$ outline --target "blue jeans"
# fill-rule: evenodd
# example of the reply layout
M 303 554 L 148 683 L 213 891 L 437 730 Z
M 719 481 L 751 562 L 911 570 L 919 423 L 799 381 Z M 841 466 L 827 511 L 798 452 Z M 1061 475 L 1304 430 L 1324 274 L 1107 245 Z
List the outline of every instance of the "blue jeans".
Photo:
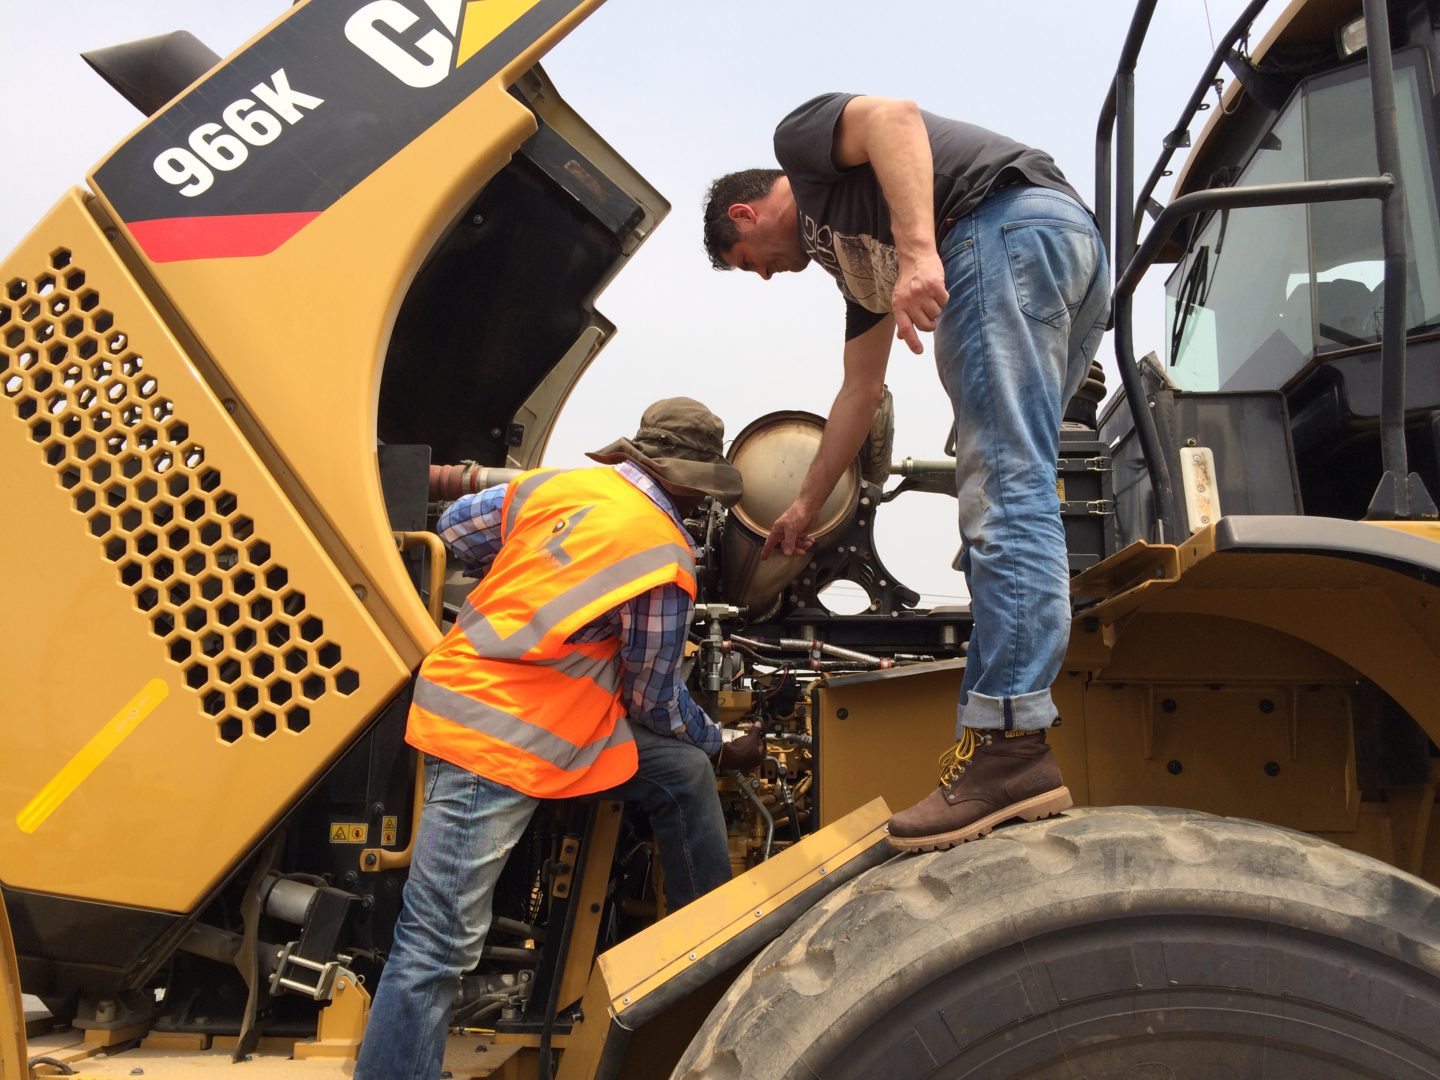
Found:
M 356 1080 L 435 1080 L 441 1072 L 448 1021 L 464 973 L 478 962 L 490 923 L 493 892 L 507 858 L 528 824 L 539 801 L 439 759 L 426 757 L 426 799 L 392 947 L 378 986 L 355 1073 Z M 638 802 L 649 813 L 660 849 L 669 906 L 674 909 L 730 878 L 727 837 L 710 760 L 698 747 L 633 726 L 640 761 L 636 776 L 601 796 Z
M 447 1026 L 463 974 L 478 962 L 490 923 L 493 892 L 508 856 L 528 824 L 539 801 L 440 759 L 427 756 L 425 764 L 426 798 L 391 949 L 373 1003 L 355 1072 L 356 1080 L 435 1080 L 441 1072 Z
M 631 726 L 639 755 L 639 768 L 630 780 L 606 792 L 605 796 L 635 803 L 648 814 L 661 859 L 667 910 L 673 911 L 731 879 L 727 826 L 717 794 L 714 769 L 710 759 L 695 744 L 660 735 L 637 724 Z
M 961 565 L 969 586 L 974 623 L 961 690 L 957 728 L 1029 730 L 1047 727 L 1057 718 L 1050 691 L 1068 643 L 1071 616 L 1067 553 L 1056 485 L 1060 422 L 1066 404 L 1080 386 L 1103 335 L 1109 304 L 1109 275 L 1100 234 L 1085 208 L 1061 192 L 1028 185 L 1002 188 L 953 225 L 940 244 L 950 298 L 935 330 L 935 361 L 955 414 Z

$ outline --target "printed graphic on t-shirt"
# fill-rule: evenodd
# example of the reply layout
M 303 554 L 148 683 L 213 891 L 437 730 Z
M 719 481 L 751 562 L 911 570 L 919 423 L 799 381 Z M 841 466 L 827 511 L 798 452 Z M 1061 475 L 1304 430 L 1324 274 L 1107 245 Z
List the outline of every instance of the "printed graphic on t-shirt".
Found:
M 810 215 L 804 215 L 802 232 L 806 253 L 837 280 L 845 297 L 871 312 L 886 313 L 891 310 L 893 291 L 898 274 L 898 262 L 895 247 L 866 234 L 848 235 L 834 231 L 829 225 L 818 226 Z

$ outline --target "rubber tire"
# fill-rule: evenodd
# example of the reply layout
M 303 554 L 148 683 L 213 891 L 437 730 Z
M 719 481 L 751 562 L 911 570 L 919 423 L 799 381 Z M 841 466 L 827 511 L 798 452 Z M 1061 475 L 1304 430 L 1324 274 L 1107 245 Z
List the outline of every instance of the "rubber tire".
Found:
M 771 1080 L 944 1077 L 1121 1080 L 1324 1080 L 1360 1077 L 1394 1080 L 1440 1076 L 1440 891 L 1415 877 L 1308 835 L 1259 823 L 1176 810 L 1124 807 L 1070 811 L 1064 817 L 1012 826 L 951 850 L 897 857 L 827 897 L 753 960 L 715 1007 L 672 1074 L 687 1080 Z

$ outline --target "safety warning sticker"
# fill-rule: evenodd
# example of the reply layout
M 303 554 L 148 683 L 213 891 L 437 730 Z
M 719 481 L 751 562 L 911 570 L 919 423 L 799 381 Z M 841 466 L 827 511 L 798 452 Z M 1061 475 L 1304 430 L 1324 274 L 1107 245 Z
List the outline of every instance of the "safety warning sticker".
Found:
M 368 839 L 368 823 L 355 823 L 333 822 L 329 828 L 329 839 L 332 844 L 343 843 L 365 843 Z

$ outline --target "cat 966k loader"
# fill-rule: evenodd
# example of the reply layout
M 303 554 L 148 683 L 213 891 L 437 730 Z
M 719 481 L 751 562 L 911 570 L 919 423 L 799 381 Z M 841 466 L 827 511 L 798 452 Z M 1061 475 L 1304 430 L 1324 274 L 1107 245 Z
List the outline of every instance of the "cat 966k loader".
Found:
M 1098 379 L 1070 407 L 1056 473 L 1071 551 L 1076 614 L 1052 740 L 1078 809 L 949 851 L 893 859 L 882 834 L 889 810 L 923 796 L 950 730 L 970 616 L 962 609 L 921 610 L 873 549 L 874 519 L 897 494 L 949 484 L 951 463 L 892 462 L 884 422 L 826 510 L 826 543 L 781 574 L 752 558 L 765 525 L 750 502 L 692 520 L 701 578 L 690 686 L 720 721 L 763 723 L 769 756 L 755 772 L 718 777 L 736 879 L 668 915 L 647 822 L 604 799 L 546 803 L 505 868 L 486 951 L 455 1004 L 447 1068 L 455 1077 L 1428 1076 L 1440 1075 L 1440 767 L 1440 525 L 1440 238 L 1435 117 L 1436 9 L 1424 0 L 1303 0 L 1251 47 L 1255 0 L 1224 38 L 1137 194 L 1132 76 L 1156 0 L 1141 0 L 1099 117 L 1097 207 L 1116 267 L 1115 345 L 1124 391 L 1102 411 Z M 453 610 L 444 551 L 432 531 L 437 500 L 538 464 L 560 406 L 612 330 L 591 301 L 666 214 L 668 204 L 562 102 L 537 61 L 596 6 L 594 0 L 313 0 L 296 5 L 223 62 L 183 35 L 94 54 L 92 64 L 149 117 L 46 216 L 0 267 L 0 441 L 8 503 L 0 524 L 10 615 L 0 635 L 0 1061 L 5 1075 L 188 1076 L 232 1058 L 260 1076 L 346 1075 L 385 961 L 423 793 L 402 734 L 413 672 Z M 815 444 L 818 419 L 784 412 L 756 420 L 731 451 L 755 491 L 795 481 L 772 466 Z M 1142 274 L 1170 263 L 1165 342 L 1135 362 L 1129 298 Z M 1227 60 L 1233 73 L 1163 208 L 1152 196 Z M 819 593 L 840 579 L 867 591 L 866 613 L 833 615 Z

